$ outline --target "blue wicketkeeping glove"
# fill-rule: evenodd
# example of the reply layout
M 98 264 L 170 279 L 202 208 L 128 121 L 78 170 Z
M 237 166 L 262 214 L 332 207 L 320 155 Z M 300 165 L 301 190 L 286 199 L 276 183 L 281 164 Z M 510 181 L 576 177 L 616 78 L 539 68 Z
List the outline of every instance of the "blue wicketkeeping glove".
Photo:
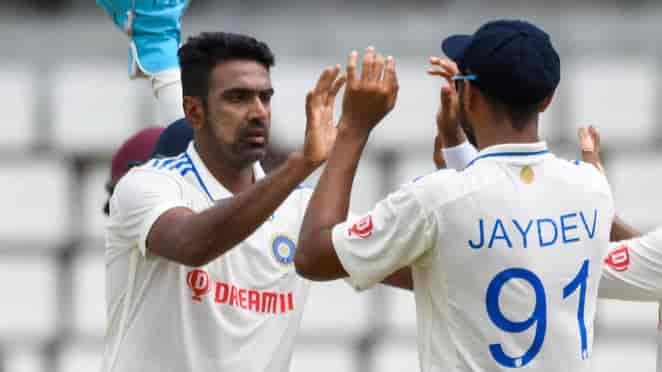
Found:
M 180 44 L 181 32 L 181 18 L 186 11 L 189 0 L 95 0 L 110 16 L 116 25 L 126 33 L 131 39 L 129 50 L 129 76 L 134 77 L 140 76 L 140 72 L 148 76 L 155 74 L 161 71 L 178 67 L 177 51 Z

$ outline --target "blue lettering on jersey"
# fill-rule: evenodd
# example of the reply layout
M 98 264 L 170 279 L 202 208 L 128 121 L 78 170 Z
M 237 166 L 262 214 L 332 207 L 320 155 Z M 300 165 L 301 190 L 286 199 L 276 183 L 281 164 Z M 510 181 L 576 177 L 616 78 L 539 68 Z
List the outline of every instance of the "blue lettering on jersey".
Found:
M 594 238 L 597 228 L 597 220 L 598 212 L 596 208 L 593 213 L 575 212 L 564 214 L 558 217 L 543 217 L 526 220 L 511 219 L 509 224 L 507 219 L 497 218 L 493 221 L 482 218 L 478 220 L 478 228 L 477 239 L 468 239 L 468 246 L 472 249 L 476 250 L 486 247 L 490 249 L 494 247 L 509 247 L 520 246 L 527 249 L 531 241 L 537 241 L 540 248 L 550 247 L 559 244 L 571 244 L 586 239 L 590 240 Z M 534 235 L 533 240 L 529 239 L 529 235 Z M 532 229 L 535 224 L 536 229 Z

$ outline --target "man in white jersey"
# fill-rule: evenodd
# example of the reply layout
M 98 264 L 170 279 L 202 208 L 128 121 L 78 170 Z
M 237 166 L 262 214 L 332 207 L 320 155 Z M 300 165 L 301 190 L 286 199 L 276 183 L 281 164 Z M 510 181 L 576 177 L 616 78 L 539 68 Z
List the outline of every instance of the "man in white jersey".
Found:
M 189 40 L 179 51 L 186 118 L 194 130 L 194 140 L 181 156 L 154 160 L 132 170 L 119 181 L 110 203 L 110 217 L 107 229 L 107 294 L 109 314 L 103 371 L 287 371 L 308 288 L 308 281 L 296 275 L 292 265 L 300 223 L 310 192 L 297 186 L 324 161 L 336 137 L 331 119 L 334 97 L 344 80 L 338 77 L 339 67 L 324 70 L 314 90 L 309 93 L 306 104 L 307 122 L 305 143 L 302 150 L 291 154 L 283 166 L 265 177 L 258 162 L 264 155 L 270 127 L 270 99 L 273 93 L 269 71 L 275 60 L 267 45 L 248 36 L 226 33 L 204 33 Z
M 612 299 L 632 301 L 662 301 L 662 227 L 643 235 L 616 216 L 611 229 L 609 252 L 603 263 L 603 271 L 599 289 L 599 297 Z M 456 62 L 438 57 L 431 57 L 430 61 L 434 67 L 429 70 L 429 74 L 443 77 L 449 84 L 441 90 L 441 105 L 437 117 L 437 128 L 436 147 L 442 149 L 439 159 L 444 159 L 444 163 L 436 162 L 437 168 L 448 167 L 460 170 L 465 168 L 478 154 L 475 148 L 475 138 L 471 132 L 467 133 L 463 131 L 458 117 L 459 109 L 457 91 L 453 79 L 459 72 Z M 600 138 L 594 127 L 580 128 L 579 137 L 583 160 L 604 172 L 600 157 Z M 662 332 L 658 332 L 658 355 L 657 370 L 662 372 Z
M 382 74 L 379 56 L 366 55 L 361 78 L 355 78 L 355 60 L 348 65 L 348 79 L 338 137 L 306 212 L 295 260 L 298 273 L 313 280 L 328 280 L 346 276 L 359 289 L 368 288 L 402 267 L 412 266 L 417 310 L 419 357 L 422 371 L 504 371 L 519 367 L 534 371 L 589 371 L 597 291 L 613 216 L 613 200 L 605 177 L 591 165 L 570 163 L 555 157 L 537 137 L 537 115 L 548 107 L 560 78 L 560 62 L 547 34 L 530 23 L 519 21 L 495 21 L 482 26 L 474 35 L 450 37 L 443 44 L 444 51 L 459 61 L 463 89 L 460 98 L 463 123 L 472 128 L 481 152 L 477 159 L 463 172 L 445 170 L 428 175 L 396 191 L 359 219 L 346 220 L 348 200 L 356 167 L 371 130 L 391 107 L 387 99 L 374 99 L 357 109 L 367 99 L 352 87 L 365 85 L 382 94 L 393 94 L 393 87 L 387 83 L 389 73 Z

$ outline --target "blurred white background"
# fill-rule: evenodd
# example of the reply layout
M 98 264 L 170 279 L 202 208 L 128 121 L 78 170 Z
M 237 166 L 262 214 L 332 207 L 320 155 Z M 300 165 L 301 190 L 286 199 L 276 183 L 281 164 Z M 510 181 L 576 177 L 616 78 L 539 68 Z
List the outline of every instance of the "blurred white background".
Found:
M 484 22 L 496 18 L 522 18 L 534 21 L 550 33 L 562 58 L 562 79 L 553 108 L 544 116 L 542 132 L 554 150 L 572 159 L 577 158 L 575 135 L 578 125 L 595 124 L 602 132 L 606 160 L 620 215 L 644 231 L 662 222 L 656 211 L 661 210 L 662 162 L 660 114 L 662 51 L 662 3 L 654 0 L 568 1 L 461 0 L 413 1 L 288 0 L 269 2 L 255 0 L 211 1 L 195 0 L 183 21 L 183 36 L 206 30 L 228 30 L 249 33 L 270 43 L 278 62 L 272 73 L 276 93 L 273 104 L 273 140 L 289 149 L 301 145 L 304 123 L 304 96 L 323 66 L 344 62 L 347 52 L 371 45 L 397 57 L 401 88 L 397 107 L 370 141 L 369 153 L 362 162 L 352 208 L 362 212 L 396 186 L 433 170 L 431 154 L 439 81 L 425 76 L 427 56 L 438 55 L 441 37 L 456 32 L 472 32 Z M 105 323 L 102 206 L 106 199 L 104 185 L 109 176 L 109 157 L 113 150 L 138 128 L 157 123 L 156 112 L 146 81 L 129 81 L 126 74 L 126 40 L 91 0 L 7 0 L 0 4 L 0 100 L 3 132 L 0 136 L 0 203 L 5 212 L 0 233 L 0 372 L 98 371 Z M 291 371 L 342 372 L 417 371 L 414 301 L 410 293 L 381 287 L 359 295 L 342 282 L 313 285 Z M 655 371 L 657 305 L 604 301 L 599 308 L 595 354 L 596 371 Z

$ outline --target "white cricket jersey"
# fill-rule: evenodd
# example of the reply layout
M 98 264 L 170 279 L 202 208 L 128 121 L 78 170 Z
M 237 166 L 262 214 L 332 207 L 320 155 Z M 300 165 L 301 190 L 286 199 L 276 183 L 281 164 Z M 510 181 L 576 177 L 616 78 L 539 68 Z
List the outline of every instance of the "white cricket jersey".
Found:
M 608 256 L 604 261 L 605 265 L 603 276 L 600 286 L 600 296 L 615 299 L 637 301 L 662 301 L 662 226 L 640 237 L 611 244 Z M 662 372 L 662 332 L 658 319 L 657 360 L 657 371 Z
M 611 191 L 605 178 L 592 166 L 581 162 L 573 163 L 554 157 L 543 142 L 531 144 L 506 144 L 487 148 L 462 172 L 443 170 L 421 178 L 390 195 L 365 216 L 339 224 L 333 228 L 333 244 L 352 284 L 361 289 L 370 287 L 398 269 L 407 266 L 412 266 L 417 312 L 417 335 L 421 370 L 425 372 L 506 371 L 520 367 L 528 371 L 570 372 L 589 371 L 598 286 L 614 212 Z
M 309 189 L 297 188 L 281 205 L 272 216 L 245 240 L 217 259 L 202 267 L 188 267 L 150 253 L 146 246 L 146 239 L 152 225 L 163 212 L 175 207 L 186 207 L 198 213 L 212 206 L 214 201 L 233 196 L 210 173 L 197 153 L 192 141 L 185 153 L 173 158 L 155 159 L 131 171 L 121 179 L 110 202 L 110 218 L 107 228 L 106 257 L 106 291 L 108 324 L 102 371 L 107 372 L 183 372 L 209 371 L 228 372 L 287 371 L 310 282 L 296 275 L 293 263 L 300 226 L 311 193 Z M 265 177 L 261 167 L 256 163 L 253 170 L 257 179 Z

